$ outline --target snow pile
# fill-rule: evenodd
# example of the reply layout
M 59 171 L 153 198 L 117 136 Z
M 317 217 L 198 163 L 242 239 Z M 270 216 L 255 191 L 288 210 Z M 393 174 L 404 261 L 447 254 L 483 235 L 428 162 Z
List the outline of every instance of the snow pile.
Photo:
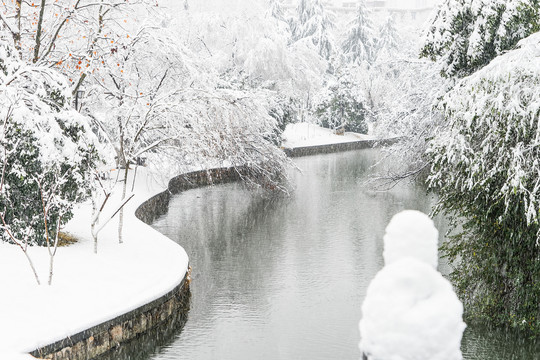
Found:
M 369 360 L 417 360 L 421 359 L 438 360 L 457 360 L 462 358 L 460 344 L 465 325 L 462 319 L 463 307 L 454 292 L 450 283 L 436 270 L 436 251 L 438 233 L 427 216 L 415 211 L 406 211 L 395 216 L 387 228 L 385 238 L 385 266 L 375 277 L 370 284 L 362 307 L 363 317 L 359 324 L 361 336 L 360 348 Z M 425 249 L 410 249 L 411 246 L 425 247 Z
M 296 123 L 294 124 L 288 124 L 282 135 L 283 143 L 283 147 L 290 148 L 331 144 L 340 143 L 351 142 L 363 140 L 374 140 L 374 136 L 348 132 L 343 135 L 337 135 L 330 129 L 320 127 L 320 126 L 308 123 Z
M 387 227 L 384 239 L 384 248 L 383 255 L 385 264 L 388 265 L 405 257 L 411 257 L 424 262 L 436 269 L 438 262 L 438 232 L 434 225 L 432 220 L 426 215 L 418 211 L 410 210 L 406 210 L 394 216 Z

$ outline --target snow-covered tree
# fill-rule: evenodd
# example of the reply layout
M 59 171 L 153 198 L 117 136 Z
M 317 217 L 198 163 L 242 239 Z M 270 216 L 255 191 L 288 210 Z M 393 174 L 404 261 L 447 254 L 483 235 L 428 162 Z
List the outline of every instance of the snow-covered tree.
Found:
M 440 194 L 437 210 L 446 213 L 461 230 L 444 245 L 444 253 L 452 260 L 455 267 L 452 277 L 470 315 L 497 323 L 529 330 L 536 334 L 540 334 L 540 320 L 538 316 L 538 300 L 540 296 L 540 230 L 539 219 L 540 197 L 540 129 L 538 120 L 540 113 L 540 69 L 537 64 L 540 54 L 540 33 L 536 33 L 518 43 L 518 48 L 496 58 L 487 66 L 461 81 L 444 98 L 442 104 L 448 126 L 438 130 L 429 150 L 432 166 L 428 184 Z
M 4 25 L 0 25 L 0 108 L 1 129 L 0 134 L 0 162 L 2 166 L 0 181 L 0 199 L 1 239 L 18 245 L 24 252 L 27 245 L 45 245 L 49 247 L 51 262 L 49 284 L 52 278 L 52 267 L 55 250 L 50 250 L 57 245 L 59 228 L 73 217 L 72 211 L 74 204 L 83 200 L 89 195 L 90 185 L 97 159 L 96 141 L 84 117 L 71 108 L 71 91 L 65 77 L 49 67 L 34 64 L 29 60 L 24 61 L 19 51 L 4 30 Z
M 368 11 L 363 0 L 361 0 L 358 4 L 356 15 L 354 19 L 349 23 L 346 37 L 342 45 L 343 54 L 350 63 L 359 64 L 364 61 L 370 63 L 376 58 L 377 44 L 375 39 L 372 22 Z
M 157 153 L 149 153 L 148 158 L 155 164 L 162 164 L 173 170 L 178 168 L 200 166 L 209 167 L 232 166 L 246 183 L 252 186 L 288 192 L 285 168 L 289 164 L 284 154 L 274 143 L 274 134 L 278 125 L 276 118 L 270 115 L 272 104 L 268 103 L 269 96 L 264 92 L 252 93 L 231 89 L 214 89 L 210 92 L 200 89 L 193 89 L 182 93 L 182 101 L 169 109 L 173 116 L 177 116 L 179 120 L 173 128 L 183 136 L 170 142 Z
M 294 41 L 298 41 L 304 39 L 309 39 L 316 47 L 321 57 L 328 61 L 335 51 L 335 47 L 331 32 L 334 27 L 333 17 L 325 9 L 321 0 L 300 0 L 297 9 L 297 17 L 292 25 Z
M 0 20 L 8 31 L 10 38 L 19 52 L 22 59 L 40 65 L 53 66 L 68 77 L 72 91 L 76 91 L 84 82 L 86 77 L 102 65 L 102 61 L 112 54 L 118 40 L 129 36 L 129 27 L 136 22 L 137 17 L 133 10 L 137 4 L 151 1 L 139 0 L 133 3 L 119 0 L 88 2 L 80 0 L 60 0 L 53 2 L 42 0 L 38 2 L 6 1 L 0 5 Z
M 395 21 L 393 17 L 389 16 L 381 25 L 379 29 L 378 36 L 376 44 L 376 55 L 377 59 L 381 59 L 385 60 L 390 59 L 398 52 L 400 39 L 398 32 L 395 26 Z
M 540 30 L 540 4 L 538 0 L 446 0 L 440 6 L 427 33 L 424 46 L 420 55 L 441 62 L 441 73 L 446 76 L 466 76 L 489 63 L 492 59 L 510 49 L 521 39 L 535 32 Z
M 90 77 L 91 83 L 87 90 L 87 105 L 84 109 L 115 151 L 117 166 L 124 169 L 125 173 L 121 201 L 125 199 L 127 186 L 127 173 L 131 165 L 136 164 L 150 151 L 158 151 L 160 147 L 183 134 L 172 130 L 171 122 L 181 121 L 174 118 L 169 109 L 176 105 L 175 91 L 183 86 L 187 86 L 184 82 L 189 71 L 182 60 L 184 55 L 178 51 L 178 47 L 174 45 L 174 40 L 164 28 L 143 26 L 138 31 L 115 47 L 114 51 Z M 122 242 L 122 226 L 123 210 L 120 210 L 119 242 Z
M 430 139 L 445 120 L 437 106 L 438 101 L 448 88 L 445 79 L 441 78 L 437 65 L 429 60 L 415 59 L 413 55 L 406 52 L 400 56 L 372 66 L 370 73 L 372 83 L 369 93 L 373 103 L 373 110 L 376 119 L 374 133 L 382 137 L 401 137 L 400 141 L 388 150 L 388 154 L 399 158 L 400 167 L 391 169 L 389 173 L 381 175 L 392 182 L 407 179 L 424 178 L 428 173 L 430 162 L 425 154 Z
M 342 128 L 346 131 L 355 132 L 363 134 L 367 134 L 368 130 L 367 121 L 369 110 L 364 94 L 358 80 L 354 77 L 358 72 L 357 68 L 342 67 L 337 70 L 335 76 L 330 76 L 327 84 L 319 94 L 315 97 L 314 104 L 314 112 L 320 123 L 324 127 L 334 129 Z
M 285 9 L 284 11 L 283 5 L 281 0 L 269 0 L 269 5 L 268 14 L 274 18 L 281 21 L 286 22 Z
M 289 114 L 285 117 L 279 116 L 280 121 L 286 119 L 293 121 L 300 118 L 307 107 L 308 99 L 321 85 L 323 75 L 326 71 L 328 64 L 318 53 L 317 49 L 311 40 L 293 42 L 290 27 L 283 20 L 277 19 L 267 12 L 246 17 L 236 15 L 204 12 L 198 13 L 194 12 L 190 17 L 183 18 L 177 25 L 180 37 L 185 44 L 205 62 L 204 71 L 210 77 L 216 76 L 220 78 L 217 87 L 233 89 L 255 94 L 262 91 L 269 98 L 267 102 L 272 103 L 270 107 L 272 115 Z M 220 32 L 213 31 L 217 27 L 221 28 Z

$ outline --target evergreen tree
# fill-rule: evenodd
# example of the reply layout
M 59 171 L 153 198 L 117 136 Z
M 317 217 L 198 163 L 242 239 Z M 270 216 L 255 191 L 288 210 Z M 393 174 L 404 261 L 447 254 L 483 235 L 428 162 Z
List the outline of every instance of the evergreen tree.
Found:
M 342 50 L 348 62 L 359 64 L 365 61 L 366 62 L 371 63 L 375 59 L 377 46 L 373 32 L 373 26 L 367 9 L 363 0 L 361 0 L 358 4 L 356 16 L 349 24 L 349 29 L 344 42 L 342 45 Z
M 275 18 L 280 21 L 286 21 L 285 14 L 285 10 L 284 12 L 282 1 L 280 0 L 269 0 L 269 10 L 268 14 L 272 17 Z
M 298 19 L 292 24 L 293 34 L 293 39 L 296 41 L 303 39 L 309 38 L 317 48 L 320 56 L 327 60 L 329 60 L 335 50 L 332 38 L 330 33 L 334 26 L 333 19 L 325 10 L 321 0 L 301 0 L 297 8 Z
M 393 17 L 389 16 L 382 24 L 379 29 L 379 35 L 376 48 L 377 50 L 377 58 L 386 58 L 393 55 L 397 51 L 398 47 L 399 39 L 399 35 L 396 29 L 395 24 Z
M 470 74 L 489 63 L 492 59 L 515 46 L 519 40 L 524 38 L 533 33 L 540 30 L 540 8 L 538 0 L 445 0 L 438 10 L 427 33 L 424 46 L 420 56 L 429 58 L 434 61 L 440 61 L 442 66 L 441 72 L 445 76 L 452 76 L 462 77 Z

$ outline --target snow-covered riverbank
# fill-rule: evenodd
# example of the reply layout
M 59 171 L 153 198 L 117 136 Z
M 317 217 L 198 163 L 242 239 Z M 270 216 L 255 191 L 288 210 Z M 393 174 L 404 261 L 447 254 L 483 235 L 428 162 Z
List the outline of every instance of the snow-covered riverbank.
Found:
M 136 196 L 125 206 L 124 225 L 124 243 L 119 245 L 117 232 L 118 216 L 99 233 L 98 254 L 93 253 L 93 243 L 90 230 L 91 206 L 89 202 L 78 207 L 73 218 L 64 231 L 77 238 L 78 242 L 69 246 L 59 248 L 54 261 L 54 274 L 52 287 L 45 284 L 48 275 L 49 257 L 46 248 L 30 247 L 28 252 L 37 269 L 42 285 L 37 285 L 23 252 L 18 247 L 0 242 L 0 285 L 2 289 L 0 300 L 0 359 L 32 359 L 28 352 L 62 339 L 121 315 L 156 299 L 170 291 L 182 281 L 188 266 L 188 257 L 184 249 L 136 218 L 135 211 L 143 202 L 166 188 L 168 180 L 156 178 L 143 167 L 139 167 L 133 192 Z M 370 136 L 350 133 L 341 136 L 312 124 L 302 123 L 289 125 L 284 133 L 284 147 L 312 146 L 374 139 Z M 121 190 L 119 184 L 108 204 L 110 210 L 102 215 L 101 219 L 106 220 L 121 202 L 119 196 Z M 132 180 L 130 172 L 129 184 L 131 189 Z
M 93 252 L 93 243 L 90 231 L 90 204 L 85 204 L 76 210 L 76 215 L 64 230 L 80 240 L 75 244 L 59 248 L 55 260 L 53 283 L 51 287 L 45 284 L 37 285 L 22 251 L 13 245 L 0 243 L 0 281 L 2 292 L 0 299 L 0 359 L 32 359 L 28 352 L 69 336 L 134 309 L 162 296 L 181 282 L 188 268 L 188 258 L 183 248 L 134 217 L 135 210 L 145 201 L 166 187 L 142 168 L 138 168 L 135 187 L 135 197 L 127 204 L 124 219 L 124 244 L 117 244 L 117 219 L 110 222 L 99 235 L 99 248 L 97 256 Z M 44 284 L 48 275 L 48 254 L 46 248 L 32 247 L 28 251 Z M 109 205 L 119 203 L 118 195 L 121 191 L 116 191 L 116 198 L 109 199 Z M 102 217 L 107 220 L 107 213 Z
M 282 146 L 286 148 L 292 148 L 310 146 L 315 146 L 351 142 L 363 140 L 375 140 L 375 136 L 347 132 L 343 135 L 336 135 L 332 130 L 308 123 L 288 124 L 282 136 L 283 140 Z

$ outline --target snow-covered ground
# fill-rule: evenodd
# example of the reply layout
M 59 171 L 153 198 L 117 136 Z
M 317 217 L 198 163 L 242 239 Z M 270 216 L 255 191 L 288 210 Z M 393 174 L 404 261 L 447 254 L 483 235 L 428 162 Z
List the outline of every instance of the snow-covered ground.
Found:
M 75 218 L 67 225 L 65 230 L 80 240 L 74 245 L 59 248 L 55 258 L 54 274 L 52 287 L 47 285 L 48 271 L 48 254 L 46 248 L 29 248 L 29 253 L 36 266 L 42 285 L 38 287 L 22 251 L 13 245 L 0 242 L 0 359 L 32 359 L 28 352 L 74 334 L 134 309 L 155 299 L 171 290 L 182 281 L 188 266 L 188 258 L 183 248 L 134 217 L 134 212 L 138 206 L 153 195 L 162 191 L 166 186 L 147 173 L 144 168 L 138 168 L 134 198 L 127 204 L 124 219 L 124 244 L 117 244 L 117 220 L 111 221 L 99 235 L 99 247 L 97 256 L 93 252 L 93 243 L 90 232 L 90 205 L 86 204 L 77 209 Z M 116 191 L 116 198 L 110 198 L 108 205 L 118 204 L 120 191 Z
M 310 146 L 350 142 L 362 140 L 372 140 L 376 138 L 374 136 L 348 132 L 343 135 L 335 135 L 332 130 L 324 128 L 314 124 L 306 123 L 296 123 L 294 124 L 288 124 L 282 136 L 283 140 L 282 146 L 288 148 L 292 148 Z

